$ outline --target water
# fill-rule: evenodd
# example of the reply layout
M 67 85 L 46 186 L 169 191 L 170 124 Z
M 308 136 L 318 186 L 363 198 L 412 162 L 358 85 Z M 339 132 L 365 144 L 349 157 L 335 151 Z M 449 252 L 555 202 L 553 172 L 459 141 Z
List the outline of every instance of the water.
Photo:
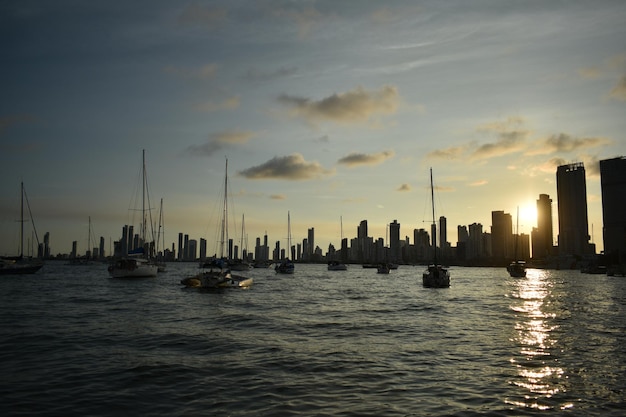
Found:
M 197 271 L 196 264 L 172 264 L 157 279 L 117 280 L 108 278 L 105 266 L 68 266 L 51 261 L 36 275 L 0 279 L 0 413 L 5 416 L 117 416 L 121 415 L 176 416 L 218 415 L 223 416 L 520 416 L 529 415 L 622 416 L 626 411 L 626 279 L 568 271 L 529 270 L 527 278 L 510 279 L 503 268 L 452 268 L 450 289 L 426 289 L 421 286 L 422 267 L 403 266 L 386 276 L 355 265 L 344 271 L 327 272 L 325 265 L 297 265 L 295 275 L 275 275 L 272 270 L 252 270 L 253 288 L 215 293 L 181 288 L 179 280 Z

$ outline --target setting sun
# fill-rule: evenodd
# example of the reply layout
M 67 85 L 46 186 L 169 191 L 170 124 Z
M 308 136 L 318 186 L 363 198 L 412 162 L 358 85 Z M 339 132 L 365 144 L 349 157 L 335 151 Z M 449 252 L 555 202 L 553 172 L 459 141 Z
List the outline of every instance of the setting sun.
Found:
M 529 234 L 533 227 L 536 227 L 537 223 L 537 212 L 536 203 L 533 201 L 519 206 L 519 228 L 521 233 Z M 514 229 L 516 221 L 514 217 Z

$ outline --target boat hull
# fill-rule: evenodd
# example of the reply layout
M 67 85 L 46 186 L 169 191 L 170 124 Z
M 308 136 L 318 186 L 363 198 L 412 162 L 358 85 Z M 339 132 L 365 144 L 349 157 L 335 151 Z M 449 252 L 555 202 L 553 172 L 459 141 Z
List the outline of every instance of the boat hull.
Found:
M 423 273 L 423 286 L 429 288 L 446 288 L 450 287 L 450 275 L 448 270 L 440 266 L 429 266 L 428 270 Z
M 234 275 L 228 272 L 218 272 L 211 271 L 205 272 L 181 280 L 181 284 L 191 288 L 214 289 L 239 288 L 249 288 L 253 283 L 253 279 L 245 277 Z
M 39 262 L 22 262 L 18 261 L 14 262 L 7 262 L 3 261 L 0 265 L 0 275 L 22 275 L 33 274 L 40 270 L 43 266 L 43 263 Z
M 135 259 L 123 259 L 119 260 L 108 268 L 109 273 L 112 278 L 145 278 L 156 277 L 158 272 L 158 266 L 154 264 L 150 264 L 144 261 Z

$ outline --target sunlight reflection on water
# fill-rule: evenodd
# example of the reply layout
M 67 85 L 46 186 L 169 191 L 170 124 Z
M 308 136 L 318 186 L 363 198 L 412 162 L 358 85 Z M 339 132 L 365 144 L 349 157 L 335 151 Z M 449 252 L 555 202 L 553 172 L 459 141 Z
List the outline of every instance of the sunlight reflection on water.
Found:
M 523 401 L 508 400 L 508 403 L 527 408 L 544 410 L 554 408 L 545 401 L 563 390 L 562 385 L 558 383 L 565 373 L 564 369 L 558 365 L 558 359 L 552 358 L 551 349 L 556 346 L 558 341 L 554 335 L 559 326 L 550 322 L 557 316 L 548 310 L 552 284 L 549 279 L 549 271 L 530 269 L 526 278 L 515 281 L 512 297 L 513 302 L 510 308 L 516 313 L 515 332 L 512 341 L 519 345 L 519 355 L 510 359 L 511 363 L 516 367 L 519 378 L 511 383 L 528 391 Z M 569 403 L 560 405 L 561 409 L 569 408 L 573 405 Z

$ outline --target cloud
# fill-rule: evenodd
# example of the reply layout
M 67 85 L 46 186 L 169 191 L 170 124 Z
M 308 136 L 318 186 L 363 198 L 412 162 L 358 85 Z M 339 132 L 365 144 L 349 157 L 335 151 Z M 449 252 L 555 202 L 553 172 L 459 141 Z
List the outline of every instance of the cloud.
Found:
M 270 195 L 270 199 L 277 200 L 286 200 L 286 196 L 282 194 L 272 194 L 274 195 Z
M 408 184 L 404 183 L 398 187 L 397 191 L 404 192 L 411 191 L 411 187 L 410 184 Z
M 325 169 L 318 162 L 307 162 L 301 154 L 295 153 L 288 156 L 276 157 L 260 165 L 238 172 L 239 175 L 249 179 L 273 179 L 296 180 L 308 180 L 320 177 L 326 175 L 332 175 L 334 171 Z
M 216 8 L 213 9 L 206 7 L 194 2 L 187 5 L 178 18 L 178 24 L 186 26 L 202 26 L 208 29 L 214 29 L 224 22 L 227 17 L 227 10 Z
M 271 72 L 264 72 L 260 70 L 254 69 L 248 69 L 244 76 L 247 80 L 255 82 L 264 82 L 276 79 L 288 77 L 296 74 L 298 70 L 294 67 L 288 68 L 283 67 Z
M 613 99 L 621 101 L 626 101 L 626 75 L 622 75 L 620 79 L 616 85 L 614 86 L 609 95 Z
M 457 146 L 455 147 L 450 147 L 445 149 L 437 150 L 432 151 L 427 154 L 427 158 L 432 159 L 455 159 L 461 157 L 464 152 L 466 148 L 465 146 Z
M 221 102 L 217 102 L 209 101 L 197 104 L 194 107 L 195 110 L 202 112 L 213 112 L 221 110 L 230 110 L 238 108 L 240 104 L 240 98 L 237 96 L 225 99 Z
M 524 120 L 519 117 L 511 117 L 503 121 L 498 121 L 482 125 L 477 128 L 478 132 L 483 133 L 496 134 L 496 141 L 491 143 L 485 143 L 474 150 L 470 156 L 474 159 L 487 159 L 521 151 L 523 149 L 526 138 L 531 134 L 531 131 L 524 128 Z
M 352 168 L 363 165 L 371 165 L 369 166 L 377 165 L 382 163 L 386 160 L 393 157 L 395 155 L 394 151 L 390 150 L 372 154 L 352 153 L 340 159 L 339 159 L 338 163 L 341 164 L 346 165 L 350 168 Z
M 475 181 L 469 184 L 469 186 L 475 187 L 480 186 L 486 185 L 489 182 L 486 180 L 477 180 L 479 181 Z
M 591 67 L 587 68 L 582 68 L 578 70 L 578 74 L 583 78 L 592 79 L 596 79 L 601 77 L 601 69 L 597 67 Z
M 611 140 L 600 137 L 576 138 L 564 133 L 561 133 L 557 135 L 552 135 L 547 138 L 537 141 L 532 148 L 527 151 L 525 155 L 537 155 L 554 153 L 559 152 L 568 152 L 611 144 Z
M 554 174 L 555 176 L 557 167 L 569 163 L 564 159 L 559 157 L 555 157 L 548 160 L 536 167 L 535 169 L 545 173 Z
M 217 71 L 217 64 L 207 64 L 200 67 L 184 67 L 172 66 L 172 65 L 164 67 L 163 71 L 168 74 L 170 74 L 181 78 L 202 79 L 209 79 L 214 77 Z
M 210 136 L 207 142 L 199 145 L 191 145 L 186 149 L 186 153 L 195 156 L 210 156 L 220 150 L 235 144 L 245 144 L 248 140 L 254 136 L 254 132 L 244 131 L 239 131 L 235 130 L 233 131 L 227 131 L 214 134 Z
M 298 37 L 301 39 L 309 35 L 314 26 L 318 24 L 324 20 L 324 16 L 319 11 L 312 7 L 301 10 L 296 10 L 278 9 L 274 11 L 274 16 L 283 17 L 296 23 L 298 30 Z
M 290 107 L 292 116 L 302 118 L 310 122 L 323 121 L 331 121 L 339 123 L 355 123 L 367 121 L 380 114 L 391 114 L 397 111 L 399 100 L 399 95 L 395 86 L 384 86 L 378 91 L 367 91 L 360 87 L 348 92 L 332 95 L 317 101 L 307 98 L 282 95 L 278 98 L 280 102 Z

